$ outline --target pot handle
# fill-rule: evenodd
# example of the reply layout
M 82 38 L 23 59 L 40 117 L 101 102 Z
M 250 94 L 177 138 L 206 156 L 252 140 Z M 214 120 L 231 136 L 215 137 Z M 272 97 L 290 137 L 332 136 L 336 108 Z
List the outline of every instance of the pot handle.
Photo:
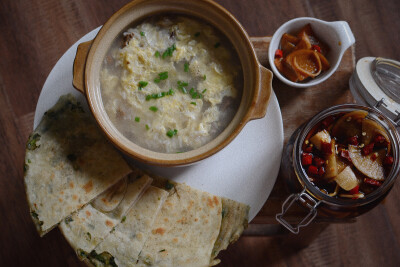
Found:
M 254 104 L 253 102 L 254 108 L 252 113 L 250 116 L 250 120 L 263 118 L 266 114 L 267 109 L 272 90 L 272 79 L 273 75 L 271 71 L 264 67 L 260 65 L 259 68 L 260 74 L 259 85 L 258 96 Z
M 85 85 L 84 78 L 85 68 L 87 56 L 89 52 L 93 40 L 92 40 L 85 42 L 81 43 L 78 45 L 76 55 L 74 60 L 73 69 L 73 87 L 82 93 L 85 94 Z

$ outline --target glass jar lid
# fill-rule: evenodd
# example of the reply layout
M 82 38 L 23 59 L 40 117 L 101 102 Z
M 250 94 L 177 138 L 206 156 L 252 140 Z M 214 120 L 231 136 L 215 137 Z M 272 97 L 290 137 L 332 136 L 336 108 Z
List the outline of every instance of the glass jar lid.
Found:
M 393 60 L 381 58 L 365 57 L 358 61 L 354 72 L 350 79 L 349 83 L 351 92 L 357 103 L 378 109 L 385 115 L 398 127 L 400 127 L 400 62 Z

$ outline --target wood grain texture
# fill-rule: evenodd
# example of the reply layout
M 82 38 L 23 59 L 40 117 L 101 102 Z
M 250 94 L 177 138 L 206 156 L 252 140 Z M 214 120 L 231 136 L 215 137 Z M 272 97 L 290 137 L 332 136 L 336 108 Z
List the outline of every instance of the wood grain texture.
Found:
M 129 0 L 68 0 L 37 0 L 33 1 L 15 0 L 2 0 L 0 4 L 0 138 L 2 145 L 0 156 L 0 213 L 3 217 L 0 221 L 0 266 L 83 266 L 57 230 L 53 230 L 43 238 L 39 238 L 29 216 L 25 196 L 22 167 L 24 159 L 24 147 L 29 132 L 27 126 L 32 125 L 33 115 L 42 86 L 51 69 L 64 52 L 83 35 L 102 24 L 117 10 Z M 221 266 L 400 266 L 400 204 L 400 186 L 398 180 L 392 191 L 383 203 L 370 212 L 358 218 L 356 222 L 343 224 L 314 224 L 302 233 L 300 238 L 312 240 L 307 248 L 300 249 L 295 236 L 276 229 L 276 225 L 270 227 L 264 223 L 275 223 L 272 217 L 281 200 L 282 184 L 278 183 L 269 201 L 262 211 L 255 221 L 257 225 L 251 227 L 248 233 L 221 255 Z M 382 56 L 400 60 L 400 22 L 398 18 L 400 11 L 400 0 L 356 0 L 352 1 L 342 0 L 287 0 L 277 1 L 255 0 L 244 1 L 234 0 L 217 0 L 238 19 L 251 36 L 269 36 L 283 23 L 295 17 L 310 16 L 326 20 L 347 20 L 356 37 L 355 54 L 358 59 L 365 56 Z M 352 101 L 348 92 L 347 77 L 336 82 L 334 91 L 328 93 L 322 88 L 303 90 L 288 88 L 275 79 L 273 85 L 282 109 L 286 139 L 294 130 L 293 123 L 313 115 L 310 110 L 322 109 L 328 105 L 326 98 L 339 102 Z M 262 233 L 275 236 L 249 236 Z M 351 66 L 342 66 L 348 71 Z

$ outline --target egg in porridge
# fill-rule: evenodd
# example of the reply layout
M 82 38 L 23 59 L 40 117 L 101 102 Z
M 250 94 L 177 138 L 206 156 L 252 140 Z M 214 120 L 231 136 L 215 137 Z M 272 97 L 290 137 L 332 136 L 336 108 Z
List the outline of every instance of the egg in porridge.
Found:
M 138 145 L 153 151 L 167 153 L 185 152 L 195 149 L 211 141 L 222 132 L 235 115 L 240 102 L 243 84 L 243 76 L 240 62 L 236 52 L 227 38 L 213 27 L 199 20 L 182 16 L 154 17 L 124 31 L 121 38 L 115 40 L 102 65 L 100 80 L 103 103 L 108 116 L 117 129 L 126 137 Z

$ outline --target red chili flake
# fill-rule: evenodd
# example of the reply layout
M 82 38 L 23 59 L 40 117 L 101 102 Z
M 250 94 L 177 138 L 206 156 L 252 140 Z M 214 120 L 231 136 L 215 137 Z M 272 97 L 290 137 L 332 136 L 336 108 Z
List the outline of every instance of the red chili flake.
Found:
M 368 155 L 372 152 L 374 147 L 374 143 L 373 142 L 363 147 L 361 152 L 363 153 L 361 154 L 365 156 Z
M 385 156 L 383 163 L 385 165 L 392 165 L 393 163 L 393 157 L 391 156 Z
M 340 153 L 340 156 L 346 159 L 351 162 L 352 162 L 351 158 L 349 154 L 348 150 L 342 149 Z
M 382 182 L 369 178 L 364 178 L 364 183 L 374 186 L 377 186 L 378 187 L 382 185 Z
M 373 143 L 375 143 L 375 147 L 380 148 L 387 147 L 388 145 L 388 143 L 385 137 L 379 134 L 375 136 L 373 140 Z
M 318 175 L 322 177 L 325 173 L 325 170 L 323 166 L 322 166 L 318 168 Z
M 386 141 L 385 137 L 383 137 L 383 136 L 379 134 L 375 136 L 373 142 L 376 143 L 384 143 L 382 142 Z
M 349 193 L 355 195 L 353 194 L 358 194 L 359 192 L 359 185 L 356 186 L 352 189 L 349 191 Z
M 334 117 L 332 116 L 328 116 L 330 117 L 325 118 L 321 123 L 324 129 L 328 128 L 332 123 L 334 121 Z
M 313 151 L 313 146 L 309 146 L 305 148 L 304 151 L 308 153 L 314 152 Z
M 313 162 L 314 165 L 318 167 L 320 167 L 324 165 L 325 161 L 322 159 L 318 157 L 314 157 Z
M 283 53 L 281 49 L 277 49 L 275 53 L 275 58 L 282 58 L 283 57 Z
M 353 145 L 357 146 L 359 144 L 357 136 L 352 136 L 354 137 L 349 137 L 347 141 L 349 142 L 347 143 Z
M 331 144 L 332 143 L 322 142 L 321 145 L 321 151 L 326 154 L 330 154 L 332 153 Z
M 309 153 L 304 153 L 304 152 L 302 153 L 301 162 L 303 166 L 307 166 L 312 164 L 313 155 Z
M 308 168 L 307 173 L 311 176 L 318 176 L 318 168 L 316 166 L 310 165 Z
M 317 45 L 312 45 L 311 49 L 318 51 L 317 52 L 321 53 L 321 48 Z

